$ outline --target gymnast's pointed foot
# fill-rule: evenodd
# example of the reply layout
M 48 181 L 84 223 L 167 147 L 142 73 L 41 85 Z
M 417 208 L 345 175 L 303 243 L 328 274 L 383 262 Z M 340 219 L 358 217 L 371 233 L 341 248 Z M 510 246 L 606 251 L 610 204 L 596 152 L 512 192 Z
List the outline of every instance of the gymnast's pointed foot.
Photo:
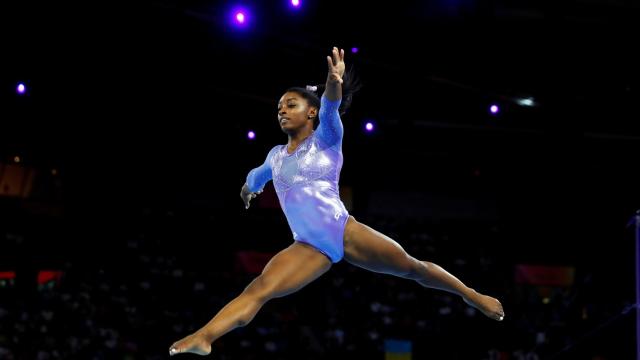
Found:
M 488 317 L 498 321 L 503 321 L 505 314 L 502 305 L 499 300 L 489 296 L 485 295 L 479 293 L 474 290 L 472 290 L 470 295 L 463 297 L 464 301 L 471 306 L 475 307 Z
M 178 354 L 185 353 L 191 353 L 199 355 L 206 355 L 210 354 L 211 350 L 211 344 L 207 340 L 204 335 L 200 334 L 196 332 L 176 342 L 170 347 L 169 352 L 171 356 Z

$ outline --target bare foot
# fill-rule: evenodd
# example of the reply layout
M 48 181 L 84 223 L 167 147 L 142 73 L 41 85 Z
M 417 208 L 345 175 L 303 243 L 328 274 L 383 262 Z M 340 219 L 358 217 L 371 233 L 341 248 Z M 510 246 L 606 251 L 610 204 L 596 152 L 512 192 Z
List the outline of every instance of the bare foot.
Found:
M 485 295 L 479 293 L 472 289 L 472 294 L 466 297 L 462 297 L 464 301 L 471 306 L 475 307 L 488 317 L 501 322 L 504 318 L 504 311 L 501 303 L 496 299 L 492 297 Z
M 170 347 L 169 352 L 171 356 L 182 353 L 191 353 L 199 355 L 206 355 L 210 354 L 211 350 L 211 345 L 204 336 L 196 332 L 176 342 Z

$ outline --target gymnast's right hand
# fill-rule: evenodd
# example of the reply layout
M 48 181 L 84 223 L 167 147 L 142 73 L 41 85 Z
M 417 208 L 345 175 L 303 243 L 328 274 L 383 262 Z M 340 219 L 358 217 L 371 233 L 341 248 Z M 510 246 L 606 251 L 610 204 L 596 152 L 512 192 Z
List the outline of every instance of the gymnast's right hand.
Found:
M 240 195 L 245 205 L 245 209 L 249 209 L 251 199 L 255 198 L 256 196 L 262 192 L 262 190 L 255 192 L 250 192 L 250 191 L 247 184 L 245 183 L 242 188 L 241 191 Z

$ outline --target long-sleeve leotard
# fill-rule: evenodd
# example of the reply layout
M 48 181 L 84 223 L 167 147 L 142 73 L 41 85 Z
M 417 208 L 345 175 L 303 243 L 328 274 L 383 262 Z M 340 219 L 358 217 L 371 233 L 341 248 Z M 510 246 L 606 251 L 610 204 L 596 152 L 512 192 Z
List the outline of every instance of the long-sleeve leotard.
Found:
M 295 240 L 310 244 L 326 255 L 334 262 L 338 262 L 343 256 L 343 245 L 344 227 L 349 215 L 339 196 L 339 177 L 343 162 L 342 147 L 343 127 L 338 110 L 341 100 L 332 101 L 323 96 L 319 113 L 320 123 L 316 131 L 300 143 L 293 153 L 289 154 L 286 145 L 278 145 L 271 149 L 264 163 L 260 166 L 250 171 L 247 177 L 247 184 L 250 191 L 255 192 L 261 190 L 269 180 L 273 180 L 275 189 Z

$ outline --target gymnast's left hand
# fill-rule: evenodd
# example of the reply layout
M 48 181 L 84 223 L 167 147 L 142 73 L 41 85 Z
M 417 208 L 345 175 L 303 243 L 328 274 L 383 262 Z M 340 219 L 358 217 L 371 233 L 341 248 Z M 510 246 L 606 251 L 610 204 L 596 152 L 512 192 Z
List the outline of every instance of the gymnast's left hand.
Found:
M 331 56 L 327 56 L 328 68 L 328 82 L 339 82 L 341 85 L 343 82 L 342 76 L 343 77 L 345 70 L 344 53 L 344 49 L 338 49 L 337 47 L 333 47 Z

